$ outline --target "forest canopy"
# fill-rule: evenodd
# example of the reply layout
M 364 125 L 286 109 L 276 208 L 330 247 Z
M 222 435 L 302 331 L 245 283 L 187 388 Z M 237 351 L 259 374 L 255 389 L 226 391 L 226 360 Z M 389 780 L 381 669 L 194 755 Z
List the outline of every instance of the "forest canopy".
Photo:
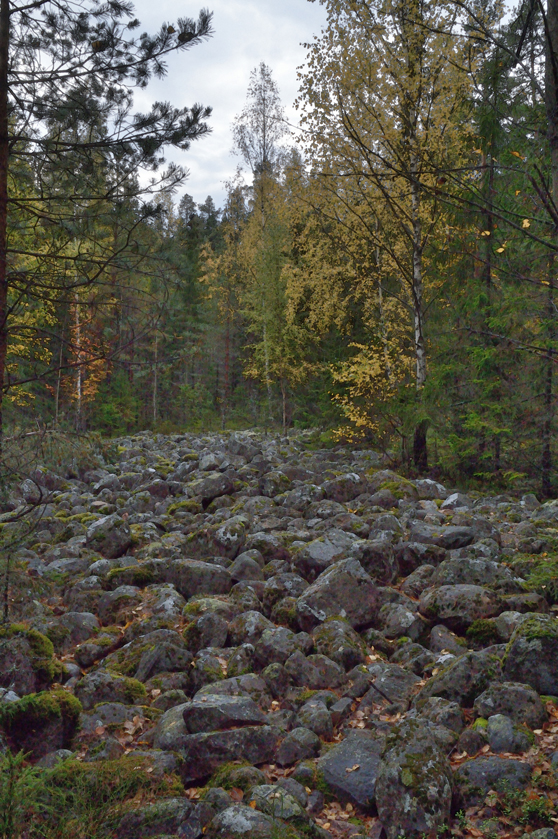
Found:
M 307 61 L 299 70 L 299 131 L 288 127 L 272 69 L 262 62 L 250 75 L 245 106 L 232 125 L 232 143 L 242 165 L 229 184 L 223 208 L 176 193 L 185 173 L 163 160 L 165 149 L 184 148 L 208 132 L 209 108 L 156 103 L 146 115 L 133 111 L 133 89 L 164 73 L 166 54 L 198 45 L 211 34 L 211 13 L 163 25 L 155 36 L 135 35 L 138 25 L 127 3 L 35 4 L 29 7 L 2 0 L 0 18 L 0 349 L 5 428 L 20 428 L 37 419 L 48 426 L 116 435 L 147 427 L 160 431 L 230 429 L 250 426 L 318 429 L 329 437 L 373 445 L 412 469 L 516 486 L 535 481 L 544 495 L 555 494 L 556 371 L 558 328 L 555 296 L 558 211 L 558 1 L 525 0 L 512 12 L 500 3 L 459 0 L 323 0 L 328 23 L 307 47 Z

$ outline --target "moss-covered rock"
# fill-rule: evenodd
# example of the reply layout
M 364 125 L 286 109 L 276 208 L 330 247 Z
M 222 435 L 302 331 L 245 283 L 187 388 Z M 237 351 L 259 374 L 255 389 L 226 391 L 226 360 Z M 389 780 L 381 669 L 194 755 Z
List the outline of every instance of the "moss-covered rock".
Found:
M 16 702 L 0 705 L 0 722 L 17 748 L 32 753 L 34 758 L 39 758 L 54 750 L 69 747 L 82 707 L 78 699 L 64 690 L 56 690 L 30 694 Z
M 143 588 L 156 582 L 154 571 L 150 567 L 141 566 L 128 566 L 120 568 L 114 568 L 107 574 L 107 583 L 109 588 L 115 589 L 122 585 L 128 585 Z
M 54 648 L 51 640 L 41 633 L 22 624 L 13 624 L 0 629 L 0 686 L 14 690 L 20 696 L 37 692 L 52 683 L 61 671 L 61 667 L 54 657 Z

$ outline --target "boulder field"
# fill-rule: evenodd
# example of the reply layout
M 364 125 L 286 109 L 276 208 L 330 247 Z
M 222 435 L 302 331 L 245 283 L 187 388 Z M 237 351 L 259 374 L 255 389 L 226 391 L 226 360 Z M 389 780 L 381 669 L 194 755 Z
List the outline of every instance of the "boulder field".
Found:
M 122 771 L 127 762 L 140 772 L 172 780 L 164 796 L 130 804 L 113 830 L 114 839 L 253 837 L 264 839 L 508 836 L 555 839 L 558 817 L 558 501 L 540 503 L 534 495 L 465 493 L 427 478 L 410 481 L 393 470 L 384 456 L 370 450 L 317 449 L 303 432 L 284 438 L 245 432 L 219 435 L 136 435 L 115 441 L 113 462 L 60 475 L 39 467 L 12 491 L 0 517 L 0 531 L 11 560 L 11 617 L 0 630 L 0 752 L 23 750 L 38 768 L 73 762 Z M 17 516 L 30 506 L 37 523 L 23 538 Z

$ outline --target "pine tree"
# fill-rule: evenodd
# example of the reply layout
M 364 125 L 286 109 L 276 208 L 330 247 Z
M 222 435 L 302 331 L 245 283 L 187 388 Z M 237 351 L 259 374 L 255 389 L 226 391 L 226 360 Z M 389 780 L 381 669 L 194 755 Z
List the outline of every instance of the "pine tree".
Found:
M 92 217 L 105 216 L 121 199 L 138 170 L 157 171 L 166 145 L 186 149 L 192 140 L 207 133 L 210 110 L 199 105 L 181 109 L 158 101 L 147 114 L 134 114 L 132 87 L 145 87 L 152 75 L 163 76 L 167 54 L 197 45 L 211 34 L 211 15 L 203 9 L 197 21 L 180 18 L 176 24 L 164 24 L 156 35 L 133 35 L 140 23 L 132 17 L 132 5 L 126 2 L 97 2 L 59 3 L 43 0 L 29 4 L 0 0 L 0 385 L 4 396 L 12 384 L 5 374 L 11 326 L 19 304 L 27 299 L 30 288 L 44 300 L 53 300 L 62 291 L 97 283 L 128 248 L 138 247 L 134 232 L 141 220 L 151 217 L 156 209 L 149 199 L 161 187 L 179 183 L 185 174 L 174 165 L 152 178 L 146 192 L 135 185 L 136 217 L 116 244 L 92 245 Z M 33 193 L 22 201 L 14 185 L 19 160 L 26 160 L 33 173 Z M 29 234 L 30 247 L 24 252 L 14 246 L 11 230 L 15 216 Z M 55 189 L 53 174 L 66 185 L 65 196 Z M 49 231 L 50 236 L 41 235 L 42 249 L 33 239 L 35 232 Z M 69 280 L 67 265 L 72 263 L 74 279 Z

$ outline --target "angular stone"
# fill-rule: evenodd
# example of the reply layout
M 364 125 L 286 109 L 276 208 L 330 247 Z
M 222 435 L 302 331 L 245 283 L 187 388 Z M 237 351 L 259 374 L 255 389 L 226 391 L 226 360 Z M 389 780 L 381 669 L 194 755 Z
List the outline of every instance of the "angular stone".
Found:
M 339 745 L 335 746 L 316 762 L 318 774 L 328 787 L 343 804 L 350 803 L 365 810 L 373 809 L 375 802 L 375 787 L 381 761 L 380 757 L 384 743 L 368 731 L 356 731 L 349 734 Z
M 483 803 L 487 793 L 492 789 L 504 792 L 508 789 L 519 790 L 525 789 L 529 784 L 533 768 L 526 762 L 497 756 L 485 756 L 468 760 L 457 768 L 454 776 L 458 806 L 463 807 L 475 806 Z
M 178 592 L 187 600 L 193 596 L 202 594 L 211 595 L 225 594 L 229 592 L 232 586 L 232 580 L 228 571 L 221 566 L 195 560 L 183 559 L 178 559 L 170 562 L 165 570 L 165 581 L 173 584 Z
M 285 668 L 295 686 L 305 687 L 311 690 L 334 689 L 346 683 L 346 675 L 344 669 L 339 665 L 322 655 L 311 655 L 306 657 L 298 650 L 285 662 Z
M 210 695 L 202 697 L 183 706 L 183 717 L 188 733 L 194 734 L 219 730 L 231 727 L 239 727 L 247 725 L 264 725 L 266 717 L 251 698 L 228 696 Z
M 518 724 L 524 723 L 533 729 L 540 728 L 548 719 L 548 714 L 537 692 L 527 685 L 513 682 L 496 682 L 489 685 L 487 689 L 476 698 L 474 704 L 474 709 L 479 716 L 487 718 L 495 714 L 504 714 Z
M 423 593 L 420 600 L 419 607 L 421 614 L 428 618 L 442 622 L 454 631 L 459 631 L 469 626 L 476 620 L 490 618 L 499 614 L 504 607 L 500 598 L 494 591 L 474 585 L 460 584 L 458 585 L 445 585 L 430 589 Z
M 462 526 L 433 526 L 425 524 L 421 522 L 414 522 L 411 531 L 411 541 L 435 545 L 450 550 L 458 549 L 470 545 L 475 539 L 475 532 L 472 527 Z
M 547 615 L 533 615 L 521 622 L 512 635 L 506 651 L 504 666 L 504 673 L 507 680 L 528 684 L 541 695 L 558 695 L 558 619 Z
M 209 839 L 270 839 L 274 826 L 274 820 L 268 816 L 245 805 L 237 804 L 222 810 L 209 824 L 205 836 Z
M 487 649 L 477 652 L 469 652 L 454 660 L 442 671 L 430 679 L 420 693 L 420 697 L 440 696 L 464 707 L 471 707 L 476 697 L 484 691 L 491 682 L 502 680 L 501 657 L 504 649 L 497 647 Z
M 356 629 L 373 624 L 379 609 L 379 591 L 377 587 L 356 559 L 346 559 L 337 562 L 319 576 L 316 580 L 297 600 L 296 608 L 298 620 L 302 629 L 309 631 L 329 617 L 340 616 L 344 618 Z
M 449 823 L 452 798 L 452 771 L 448 760 L 436 743 L 425 724 L 417 720 L 409 720 L 394 729 L 388 739 L 387 749 L 379 768 L 376 784 L 376 803 L 379 817 L 389 839 L 398 839 L 402 834 L 409 839 L 436 832 Z
M 319 753 L 321 748 L 321 742 L 319 737 L 315 733 L 304 727 L 297 727 L 287 734 L 279 746 L 276 755 L 276 762 L 281 766 L 289 766 L 300 761 L 316 757 Z
M 326 569 L 330 567 L 336 560 L 347 555 L 357 538 L 353 535 L 342 530 L 331 528 L 325 535 L 306 544 L 294 557 L 293 563 L 297 571 L 305 580 L 312 582 Z
M 131 530 L 128 524 L 117 514 L 113 513 L 94 522 L 88 527 L 86 535 L 86 543 L 89 548 L 100 553 L 110 559 L 119 557 L 126 553 L 132 542 Z
M 279 731 L 269 726 L 249 726 L 230 730 L 207 733 L 193 734 L 182 739 L 179 751 L 184 760 L 180 770 L 183 783 L 188 784 L 211 775 L 221 764 L 236 760 L 242 760 L 255 765 L 274 761 L 279 739 Z

